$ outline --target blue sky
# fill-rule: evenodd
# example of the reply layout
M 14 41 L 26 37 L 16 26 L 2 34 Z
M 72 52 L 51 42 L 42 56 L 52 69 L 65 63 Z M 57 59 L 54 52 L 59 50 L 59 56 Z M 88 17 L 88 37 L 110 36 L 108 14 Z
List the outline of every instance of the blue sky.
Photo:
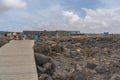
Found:
M 82 32 L 99 33 L 106 31 L 108 31 L 112 33 L 120 33 L 120 8 L 119 3 L 120 5 L 120 0 L 0 0 L 0 31 L 13 31 L 32 30 L 78 30 Z

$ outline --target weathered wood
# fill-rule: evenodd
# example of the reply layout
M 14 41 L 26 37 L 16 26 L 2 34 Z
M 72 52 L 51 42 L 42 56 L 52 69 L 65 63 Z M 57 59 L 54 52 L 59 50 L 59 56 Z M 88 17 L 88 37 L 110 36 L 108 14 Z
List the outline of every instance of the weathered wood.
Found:
M 33 48 L 34 42 L 33 40 L 14 40 L 5 45 L 1 48 L 0 49 L 0 80 L 38 80 L 37 72 L 36 67 L 34 56 Z

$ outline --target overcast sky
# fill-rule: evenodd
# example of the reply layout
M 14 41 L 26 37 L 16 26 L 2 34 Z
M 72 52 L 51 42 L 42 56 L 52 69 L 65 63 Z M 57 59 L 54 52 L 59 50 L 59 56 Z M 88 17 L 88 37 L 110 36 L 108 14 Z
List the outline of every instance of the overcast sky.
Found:
M 103 32 L 107 31 L 113 33 L 120 33 L 120 0 L 0 0 L 0 31 L 13 31 L 32 30 L 75 30 L 83 32 L 89 32 L 94 33 Z

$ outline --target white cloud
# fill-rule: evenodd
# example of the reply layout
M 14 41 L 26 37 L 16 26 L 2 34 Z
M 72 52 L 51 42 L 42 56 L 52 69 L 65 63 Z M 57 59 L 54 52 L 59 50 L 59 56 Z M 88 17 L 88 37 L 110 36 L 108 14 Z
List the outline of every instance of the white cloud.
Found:
M 50 21 L 45 20 L 44 22 L 42 19 L 42 21 L 38 19 L 40 17 L 37 17 L 42 15 L 40 14 L 36 15 L 32 16 L 33 15 L 28 16 L 27 19 L 23 19 L 26 20 L 27 20 L 28 25 L 25 26 L 28 26 L 27 29 L 29 28 L 33 30 L 78 30 L 82 32 L 102 32 L 107 31 L 114 32 L 113 28 L 118 28 L 116 32 L 119 32 L 120 20 L 120 8 L 108 9 L 96 9 L 96 10 L 84 8 L 82 9 L 84 10 L 86 14 L 84 18 L 79 16 L 79 15 L 71 11 L 66 11 L 61 9 L 57 9 L 53 11 L 56 12 L 60 11 L 59 12 L 59 13 L 54 14 L 48 13 L 50 14 L 46 13 L 50 16 L 53 17 Z M 54 16 L 59 16 L 58 18 Z M 61 14 L 63 15 L 60 15 Z
M 23 0 L 0 0 L 0 12 L 2 12 L 12 9 L 18 9 L 23 8 L 28 4 Z
M 63 16 L 64 16 L 68 19 L 70 23 L 72 23 L 76 22 L 80 20 L 80 17 L 76 14 L 75 14 L 72 12 L 67 11 L 63 11 Z
M 57 5 L 52 3 L 52 6 L 49 7 L 45 9 L 40 9 L 39 11 L 39 8 L 34 10 L 33 13 L 29 13 L 22 16 L 23 20 L 26 24 L 24 28 L 24 29 L 37 30 L 79 30 L 83 32 L 99 32 L 110 31 L 112 32 L 112 29 L 117 28 L 118 28 L 117 30 L 119 30 L 120 22 L 120 7 L 118 7 L 117 3 L 113 0 L 107 1 L 103 0 L 99 0 L 104 3 L 107 7 L 101 7 L 96 9 L 92 9 L 84 8 L 82 9 L 84 10 L 86 15 L 85 16 L 84 18 L 80 16 L 76 13 L 72 11 L 64 10 L 63 9 L 61 5 Z M 12 2 L 13 3 L 5 2 L 4 1 L 4 5 L 8 5 L 9 4 L 10 9 L 22 8 L 25 7 L 26 4 L 25 1 L 21 0 L 14 0 L 18 2 L 14 2 L 11 0 Z M 110 7 L 113 3 L 114 5 L 114 7 Z M 19 5 L 20 1 L 22 1 L 21 4 L 22 5 Z M 11 1 L 9 0 L 4 0 L 7 1 Z M 115 6 L 116 4 L 117 6 L 117 7 Z M 115 30 L 113 31 L 114 33 L 115 31 Z M 1 8 L 0 10 L 1 12 Z M 116 31 L 118 32 L 120 31 Z M 18 7 L 15 7 L 16 6 Z
M 79 29 L 85 31 L 91 31 L 95 30 L 102 31 L 108 30 L 114 28 L 112 27 L 119 28 L 120 24 L 120 14 L 119 16 L 120 12 L 120 8 L 108 9 L 98 9 L 94 10 L 85 8 L 82 9 L 86 12 L 86 16 L 83 18 L 79 16 L 73 12 L 65 11 L 63 12 L 63 16 L 65 17 L 68 22 L 67 24 L 72 26 L 73 28 L 71 29 Z

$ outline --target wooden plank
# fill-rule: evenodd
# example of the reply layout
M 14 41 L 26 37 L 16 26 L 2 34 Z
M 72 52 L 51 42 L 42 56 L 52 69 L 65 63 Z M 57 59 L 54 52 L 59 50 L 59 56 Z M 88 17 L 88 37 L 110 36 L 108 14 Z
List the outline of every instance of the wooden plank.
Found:
M 0 80 L 38 80 L 37 72 L 36 67 L 34 56 L 33 48 L 34 42 L 33 40 L 14 40 L 5 45 L 1 48 L 0 49 Z

